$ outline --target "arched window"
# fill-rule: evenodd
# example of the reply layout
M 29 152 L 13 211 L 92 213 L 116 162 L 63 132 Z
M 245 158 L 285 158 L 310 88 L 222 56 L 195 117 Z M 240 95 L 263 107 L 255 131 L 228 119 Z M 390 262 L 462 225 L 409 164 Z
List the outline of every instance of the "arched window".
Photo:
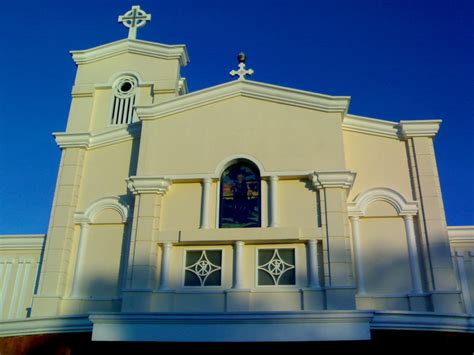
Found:
M 260 173 L 258 169 L 253 163 L 247 161 L 243 161 L 232 165 L 225 169 L 221 177 L 220 198 L 220 209 L 219 228 L 248 228 L 261 226 L 261 184 Z

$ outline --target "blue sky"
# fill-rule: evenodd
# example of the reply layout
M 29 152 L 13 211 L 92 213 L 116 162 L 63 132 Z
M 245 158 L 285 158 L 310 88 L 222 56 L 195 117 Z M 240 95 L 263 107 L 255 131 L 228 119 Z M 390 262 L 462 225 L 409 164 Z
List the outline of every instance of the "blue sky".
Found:
M 194 91 L 231 80 L 227 73 L 236 67 L 236 54 L 243 49 L 247 55 L 247 63 L 255 72 L 253 80 L 326 94 L 352 96 L 349 113 L 389 120 L 444 119 L 435 145 L 448 225 L 474 225 L 474 183 L 474 138 L 474 1 L 311 1 L 293 0 L 244 2 L 230 1 L 116 1 L 31 1 L 27 2 L 9 2 L 2 5 L 2 16 L 0 66 L 3 70 L 3 82 L 0 86 L 0 234 L 15 233 L 46 233 L 53 196 L 60 155 L 51 133 L 65 130 L 70 102 L 70 93 L 75 74 L 75 66 L 67 51 L 89 48 L 127 37 L 127 30 L 116 22 L 118 16 L 137 3 L 153 16 L 151 23 L 139 30 L 138 38 L 168 44 L 187 44 L 191 62 L 181 73 L 187 78 L 190 90 Z

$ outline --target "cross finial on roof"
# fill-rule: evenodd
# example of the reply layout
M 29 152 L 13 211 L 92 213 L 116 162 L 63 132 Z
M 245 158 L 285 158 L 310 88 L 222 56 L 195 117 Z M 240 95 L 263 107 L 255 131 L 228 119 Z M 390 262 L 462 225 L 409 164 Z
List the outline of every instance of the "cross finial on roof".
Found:
M 151 20 L 151 15 L 146 13 L 145 11 L 141 10 L 139 5 L 135 5 L 137 6 L 132 6 L 132 9 L 128 11 L 123 15 L 118 17 L 118 22 L 122 22 L 124 26 L 129 28 L 129 32 L 128 37 L 130 39 L 136 39 L 137 32 L 137 28 L 145 26 L 146 22 Z
M 239 76 L 238 80 L 245 80 L 245 76 L 247 75 L 251 75 L 255 72 L 251 69 L 245 69 L 245 63 L 246 57 L 245 53 L 241 52 L 240 52 L 237 57 L 239 64 L 239 70 L 235 71 L 236 70 L 232 70 L 230 73 L 231 76 Z

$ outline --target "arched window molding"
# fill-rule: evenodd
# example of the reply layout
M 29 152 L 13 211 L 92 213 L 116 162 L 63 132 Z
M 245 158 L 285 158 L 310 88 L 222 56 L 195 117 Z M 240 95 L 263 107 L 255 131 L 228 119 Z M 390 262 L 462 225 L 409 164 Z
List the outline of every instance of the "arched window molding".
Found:
M 215 177 L 220 178 L 224 171 L 230 166 L 240 162 L 248 161 L 254 164 L 258 169 L 261 177 L 267 174 L 262 163 L 258 159 L 253 156 L 246 154 L 235 154 L 227 157 L 218 164 L 215 171 Z
M 89 223 L 94 223 L 95 217 L 101 212 L 106 209 L 111 209 L 117 212 L 120 216 L 122 223 L 127 223 L 129 216 L 129 207 L 118 197 L 105 197 L 95 201 L 95 202 L 90 205 L 82 215 L 86 219 L 90 221 Z M 79 217 L 80 213 L 75 216 Z
M 393 189 L 387 188 L 371 188 L 359 194 L 352 203 L 348 203 L 348 212 L 350 216 L 365 216 L 367 208 L 372 202 L 378 201 L 382 201 L 387 203 L 394 207 L 398 215 L 402 216 L 405 215 L 416 215 L 418 211 L 418 204 L 414 201 L 409 201 L 403 197 L 403 195 Z
M 74 218 L 75 223 L 80 225 L 80 232 L 73 279 L 70 297 L 75 298 L 82 298 L 81 291 L 79 288 L 79 284 L 82 272 L 82 265 L 86 251 L 86 246 L 89 233 L 89 228 L 92 223 L 93 225 L 97 216 L 103 211 L 109 209 L 116 211 L 119 215 L 122 223 L 125 224 L 130 220 L 130 207 L 122 201 L 119 197 L 111 196 L 113 197 L 105 197 L 95 201 L 82 213 L 75 213 Z M 125 248 L 124 253 L 125 257 L 120 268 L 120 274 L 119 281 L 123 287 L 125 278 L 123 273 L 128 262 L 127 258 L 129 249 L 128 240 L 124 240 L 125 244 Z
M 408 201 L 401 193 L 389 188 L 371 188 L 359 194 L 352 203 L 348 203 L 348 212 L 351 222 L 352 235 L 358 291 L 359 295 L 366 295 L 363 261 L 363 253 L 361 249 L 360 218 L 366 216 L 367 207 L 372 203 L 376 201 L 382 201 L 387 203 L 394 207 L 398 215 L 403 217 L 406 233 L 409 263 L 410 264 L 412 291 L 413 295 L 418 295 L 423 294 L 423 290 L 421 278 L 421 271 L 419 266 L 416 236 L 413 220 L 413 216 L 418 213 L 418 204 L 414 201 Z

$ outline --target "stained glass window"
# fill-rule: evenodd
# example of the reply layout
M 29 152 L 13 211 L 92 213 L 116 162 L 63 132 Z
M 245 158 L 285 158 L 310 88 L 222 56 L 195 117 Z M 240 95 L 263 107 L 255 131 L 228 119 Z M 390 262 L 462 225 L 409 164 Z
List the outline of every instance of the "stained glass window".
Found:
M 219 224 L 221 228 L 240 228 L 261 227 L 261 207 L 260 174 L 258 168 L 253 164 L 249 162 L 240 162 L 227 168 L 223 173 L 221 179 L 220 204 L 220 222 Z

